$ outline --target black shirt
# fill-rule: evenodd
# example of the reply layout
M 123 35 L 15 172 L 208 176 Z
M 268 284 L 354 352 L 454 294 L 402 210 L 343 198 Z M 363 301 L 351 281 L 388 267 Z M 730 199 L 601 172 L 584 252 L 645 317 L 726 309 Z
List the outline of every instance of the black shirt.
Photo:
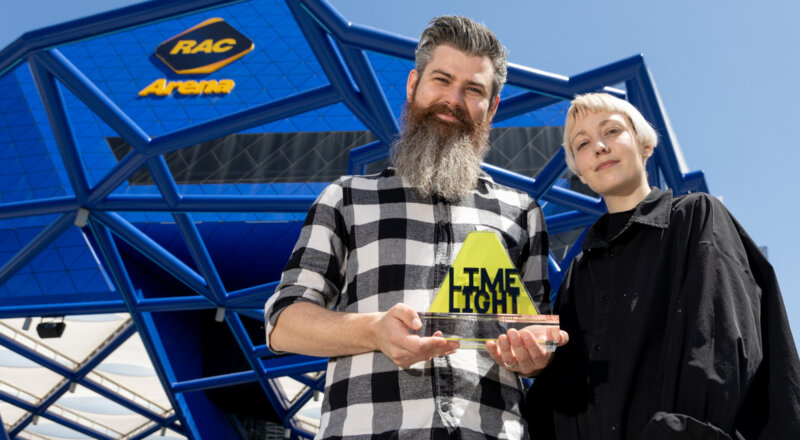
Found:
M 671 193 L 654 189 L 632 212 L 603 216 L 587 231 L 582 252 L 574 261 L 562 285 L 555 306 L 563 329 L 570 334 L 570 343 L 558 349 L 553 363 L 535 382 L 528 395 L 529 425 L 533 438 L 586 439 L 650 439 L 691 438 L 800 439 L 800 365 L 773 270 L 752 241 L 719 201 L 703 193 L 673 198 Z

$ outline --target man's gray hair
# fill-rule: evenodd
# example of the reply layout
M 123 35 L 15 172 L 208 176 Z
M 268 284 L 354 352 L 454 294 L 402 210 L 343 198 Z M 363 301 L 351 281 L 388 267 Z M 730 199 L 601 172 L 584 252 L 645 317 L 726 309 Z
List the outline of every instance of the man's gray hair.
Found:
M 493 88 L 491 96 L 493 100 L 500 92 L 507 76 L 507 49 L 502 45 L 494 34 L 485 25 L 477 23 L 466 17 L 454 16 L 440 16 L 432 19 L 428 27 L 423 31 L 415 52 L 415 68 L 421 75 L 431 60 L 435 48 L 441 45 L 446 45 L 470 55 L 485 56 L 489 58 L 494 68 Z

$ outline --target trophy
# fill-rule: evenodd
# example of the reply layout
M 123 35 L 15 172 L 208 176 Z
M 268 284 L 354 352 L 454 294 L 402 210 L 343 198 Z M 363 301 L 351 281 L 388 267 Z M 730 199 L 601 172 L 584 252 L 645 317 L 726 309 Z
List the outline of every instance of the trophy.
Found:
M 558 315 L 540 315 L 519 277 L 519 272 L 514 266 L 505 248 L 496 233 L 488 231 L 473 231 L 467 237 L 441 285 L 428 311 L 419 314 L 423 326 L 418 332 L 420 336 L 431 336 L 439 331 L 445 339 L 459 341 L 461 348 L 484 348 L 486 341 L 494 340 L 512 328 L 531 332 L 539 344 L 547 351 L 554 351 L 557 347 L 559 323 Z

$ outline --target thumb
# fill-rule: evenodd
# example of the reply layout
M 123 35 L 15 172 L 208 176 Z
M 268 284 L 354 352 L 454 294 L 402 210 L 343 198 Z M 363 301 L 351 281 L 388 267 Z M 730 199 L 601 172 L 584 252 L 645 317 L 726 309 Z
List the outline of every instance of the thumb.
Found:
M 415 331 L 421 329 L 422 325 L 421 321 L 417 312 L 412 308 L 406 304 L 398 303 L 391 309 L 395 317 L 401 321 L 408 327 Z

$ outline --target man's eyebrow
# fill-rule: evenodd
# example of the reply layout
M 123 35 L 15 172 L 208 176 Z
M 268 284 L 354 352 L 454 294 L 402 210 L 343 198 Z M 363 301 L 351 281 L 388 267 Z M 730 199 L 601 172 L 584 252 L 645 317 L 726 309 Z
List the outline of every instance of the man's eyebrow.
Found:
M 452 79 L 453 77 L 453 75 L 447 72 L 440 69 L 435 69 L 431 71 L 431 74 L 435 74 L 437 73 L 447 77 L 448 78 Z

